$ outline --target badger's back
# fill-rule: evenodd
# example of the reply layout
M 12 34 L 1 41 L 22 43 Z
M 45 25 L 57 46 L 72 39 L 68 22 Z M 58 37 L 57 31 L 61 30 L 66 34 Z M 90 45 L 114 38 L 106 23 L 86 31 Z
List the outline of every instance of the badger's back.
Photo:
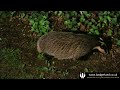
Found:
M 71 32 L 60 32 L 53 31 L 49 32 L 47 35 L 43 35 L 42 37 L 40 37 L 37 43 L 37 48 L 38 52 L 42 52 L 55 57 L 56 58 L 60 60 L 65 59 L 77 59 L 82 56 L 83 56 L 93 49 L 98 43 L 96 39 L 93 37 L 88 35 L 82 34 L 75 34 Z

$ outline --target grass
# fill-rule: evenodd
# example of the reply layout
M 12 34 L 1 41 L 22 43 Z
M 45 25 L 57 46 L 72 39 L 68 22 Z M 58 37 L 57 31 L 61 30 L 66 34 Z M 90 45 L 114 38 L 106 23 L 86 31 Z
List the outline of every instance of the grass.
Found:
M 54 67 L 53 67 L 49 65 L 51 63 L 47 62 L 48 64 L 48 66 L 38 66 L 34 67 L 34 65 L 32 68 L 33 70 L 39 72 L 35 74 L 32 73 L 35 73 L 31 71 L 26 69 L 27 68 L 29 68 L 25 63 L 21 61 L 21 51 L 19 49 L 9 48 L 3 48 L 0 52 L 0 58 L 1 56 L 0 63 L 1 68 L 0 69 L 0 73 L 3 73 L 1 74 L 0 75 L 0 79 L 30 79 L 35 78 L 44 79 L 45 77 L 45 73 L 51 72 L 51 73 L 55 71 Z M 40 56 L 38 57 L 43 59 L 43 55 Z
M 21 61 L 21 57 L 20 54 L 21 56 L 21 51 L 19 49 L 5 48 L 0 51 L 0 55 L 1 59 L 0 60 L 0 64 L 1 68 L 0 69 L 0 73 L 3 73 L 1 74 L 0 75 L 0 79 L 28 79 L 36 77 L 36 76 L 30 73 L 26 72 L 25 68 L 26 64 Z
M 0 78 L 9 78 L 9 77 L 13 78 L 15 76 L 10 76 L 10 72 L 11 74 L 13 70 L 15 70 L 17 74 L 19 70 L 20 71 L 24 68 L 25 64 L 20 61 L 20 55 L 21 51 L 18 49 L 7 48 L 3 48 L 0 52 L 0 58 L 1 56 L 0 62 L 1 66 L 0 64 L 1 68 L 0 72 L 5 73 L 7 74 L 4 74 L 0 75 Z M 14 73 L 13 75 L 15 75 Z
M 13 67 L 18 66 L 19 67 L 23 67 L 23 66 L 20 60 L 20 50 L 18 49 L 13 50 L 15 49 L 5 48 L 1 50 L 0 53 L 1 61 L 0 59 L 1 63 L 7 63 L 7 65 Z

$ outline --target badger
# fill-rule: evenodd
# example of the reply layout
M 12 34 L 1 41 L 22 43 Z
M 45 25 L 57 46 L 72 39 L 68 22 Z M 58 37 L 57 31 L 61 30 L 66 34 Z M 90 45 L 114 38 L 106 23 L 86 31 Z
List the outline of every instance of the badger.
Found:
M 40 53 L 44 53 L 51 56 L 55 56 L 53 57 L 59 59 L 57 60 L 71 59 L 75 60 L 81 57 L 86 55 L 88 53 L 95 49 L 96 49 L 102 53 L 105 53 L 105 50 L 100 47 L 100 43 L 98 39 L 95 37 L 90 35 L 84 34 L 78 34 L 71 32 L 61 32 L 55 31 L 52 31 L 48 32 L 48 34 L 42 36 L 38 39 L 37 44 L 37 51 Z

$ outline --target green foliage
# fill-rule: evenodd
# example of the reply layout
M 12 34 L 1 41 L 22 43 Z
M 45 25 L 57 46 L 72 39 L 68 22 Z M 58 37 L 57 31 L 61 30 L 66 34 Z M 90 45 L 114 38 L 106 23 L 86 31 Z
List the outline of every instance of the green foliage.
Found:
M 84 68 L 84 72 L 93 72 L 93 70 L 86 68 Z
M 64 24 L 67 28 L 68 29 L 72 31 L 76 31 L 80 29 L 79 28 L 81 29 L 81 24 L 84 28 L 86 33 L 87 32 L 89 34 L 100 35 L 104 34 L 103 33 L 108 36 L 113 36 L 114 29 L 116 26 L 119 27 L 119 22 L 118 22 L 120 15 L 120 11 L 51 11 L 47 12 L 43 11 L 36 11 L 32 12 L 29 18 L 29 20 L 31 24 L 31 28 L 33 32 L 36 32 L 40 34 L 41 35 L 45 34 L 50 31 L 50 22 L 48 21 L 49 15 L 50 13 L 53 16 L 59 16 L 63 18 L 64 20 Z M 39 56 L 39 58 L 42 58 L 42 56 Z M 21 15 L 24 16 L 24 15 L 25 14 Z
M 88 33 L 98 35 L 102 34 L 100 31 L 100 29 L 101 31 L 102 29 L 104 34 L 105 32 L 107 36 L 112 36 L 113 32 L 114 31 L 110 28 L 113 28 L 115 24 L 116 26 L 117 24 L 117 17 L 120 16 L 120 12 L 118 15 L 117 11 L 115 14 L 115 12 L 105 11 L 101 11 L 97 12 L 98 15 L 94 17 L 95 13 L 87 11 L 81 11 L 82 13 L 80 17 L 80 22 L 83 23 L 84 23 L 84 25 L 88 27 Z M 105 29 L 108 28 L 108 30 L 103 30 Z
M 28 20 L 28 12 L 26 11 L 0 11 L 0 21 L 1 21 L 6 18 L 10 18 L 8 19 L 12 20 L 14 16 L 17 16 L 17 19 L 24 19 L 26 16 Z
M 108 30 L 107 32 L 107 36 L 112 36 L 113 31 L 112 30 Z
M 55 15 L 60 16 L 64 18 L 64 24 L 67 28 L 68 29 L 72 31 L 77 31 L 80 27 L 81 24 L 88 28 L 87 29 L 86 31 L 90 34 L 93 34 L 98 35 L 102 34 L 100 30 L 103 30 L 103 34 L 104 33 L 109 36 L 112 36 L 114 29 L 113 31 L 114 26 L 119 26 L 118 17 L 120 17 L 120 11 L 97 11 L 97 14 L 92 11 L 47 11 L 49 12 L 45 11 L 29 11 L 29 15 L 24 11 L 20 11 L 18 15 L 20 19 L 27 17 L 28 17 L 31 25 L 31 29 L 32 31 L 40 34 L 41 35 L 45 34 L 50 31 L 50 23 L 48 19 L 49 18 L 51 18 L 47 15 L 50 13 L 52 13 L 52 15 Z M 0 20 L 3 20 L 1 19 L 3 18 L 10 17 L 14 16 L 17 12 L 18 11 L 0 11 L 0 17 L 2 17 Z
M 39 66 L 41 67 L 37 67 L 36 69 L 41 71 L 44 72 L 48 72 L 49 68 L 44 66 Z
M 80 12 L 76 11 L 51 11 L 47 12 L 43 11 L 37 12 L 39 11 L 34 11 L 29 18 L 31 25 L 32 31 L 39 33 L 41 35 L 45 34 L 50 31 L 50 25 L 49 27 L 50 22 L 48 20 L 49 17 L 48 16 L 49 13 L 52 13 L 53 16 L 56 15 L 64 18 L 64 24 L 67 28 L 68 29 L 72 31 L 77 31 L 80 27 L 81 24 L 85 26 L 83 27 L 88 27 L 86 28 L 85 28 L 87 32 L 87 33 L 92 34 L 99 35 L 105 33 L 108 36 L 112 36 L 113 34 L 113 29 L 115 25 L 119 25 L 118 22 L 118 17 L 120 17 L 120 11 L 98 11 L 97 14 L 92 11 L 78 11 Z M 103 30 L 103 33 L 101 33 L 101 31 L 99 30 Z M 23 15 L 24 17 L 24 14 Z
M 67 27 L 69 30 L 73 31 L 77 31 L 80 26 L 81 22 L 85 27 L 87 27 L 88 30 L 86 31 L 90 34 L 93 34 L 98 35 L 103 34 L 99 31 L 102 30 L 104 31 L 102 32 L 109 36 L 112 36 L 113 32 L 112 27 L 113 29 L 114 25 L 117 25 L 117 19 L 119 15 L 120 17 L 120 12 L 118 11 L 114 12 L 116 11 L 98 11 L 97 14 L 91 11 L 78 11 L 80 12 L 76 11 L 56 11 L 55 10 L 54 15 L 56 15 L 64 17 L 64 23 Z M 108 31 L 107 29 L 108 27 Z
M 120 46 L 120 39 L 119 41 L 118 39 L 116 44 L 119 46 Z
M 12 17 L 15 12 L 16 11 L 0 11 L 0 22 L 2 22 L 5 18 Z
M 0 11 L 0 18 L 5 18 L 13 14 L 13 12 L 7 11 Z
M 72 31 L 76 31 L 78 26 L 77 18 L 76 18 L 78 14 L 76 11 L 65 11 L 64 14 L 64 19 L 65 19 L 64 23 L 67 27 L 69 29 Z
M 31 16 L 29 18 L 31 26 L 31 30 L 34 32 L 39 33 L 41 35 L 45 34 L 50 30 L 48 18 L 48 12 L 41 11 L 39 12 L 35 11 L 37 12 L 32 12 Z
M 0 51 L 1 63 L 5 63 L 9 66 L 13 67 L 18 66 L 16 67 L 23 68 L 24 66 L 25 65 L 21 63 L 20 58 L 20 52 L 22 52 L 18 49 L 14 50 L 15 49 L 4 48 L 6 49 L 3 49 Z
M 62 16 L 64 19 L 64 25 L 69 29 L 72 31 L 76 31 L 78 26 L 78 22 L 76 20 L 77 15 L 78 17 L 78 13 L 75 11 L 57 11 L 53 12 L 54 14 L 54 15 L 58 16 Z
M 37 57 L 39 60 L 45 60 L 44 54 L 43 53 L 39 53 Z

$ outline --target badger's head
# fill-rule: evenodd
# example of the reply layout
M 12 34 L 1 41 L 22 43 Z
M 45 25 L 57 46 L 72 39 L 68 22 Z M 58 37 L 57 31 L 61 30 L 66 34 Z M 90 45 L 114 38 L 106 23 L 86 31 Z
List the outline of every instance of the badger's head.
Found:
M 93 49 L 93 50 L 96 49 L 102 53 L 107 54 L 109 54 L 110 49 L 111 51 L 112 45 L 111 37 L 99 37 L 98 41 L 99 43 L 99 45 L 95 46 Z

